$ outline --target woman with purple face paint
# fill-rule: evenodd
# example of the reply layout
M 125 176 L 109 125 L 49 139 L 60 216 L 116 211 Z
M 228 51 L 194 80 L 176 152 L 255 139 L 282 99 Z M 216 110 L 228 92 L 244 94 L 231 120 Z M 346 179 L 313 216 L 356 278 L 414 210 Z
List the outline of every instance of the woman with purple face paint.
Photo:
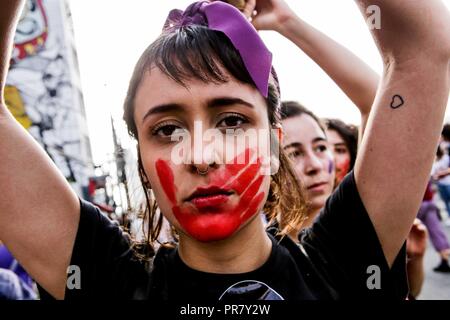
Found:
M 437 137 L 436 123 L 442 120 L 448 89 L 446 85 L 450 51 L 448 16 L 437 0 L 410 6 L 410 0 L 374 1 L 383 8 L 385 25 L 382 33 L 374 33 L 383 58 L 390 67 L 381 85 L 368 126 L 368 133 L 353 172 L 341 184 L 327 202 L 318 220 L 302 234 L 303 251 L 285 235 L 298 228 L 305 216 L 303 196 L 299 191 L 295 175 L 282 151 L 279 155 L 279 167 L 270 177 L 261 173 L 262 160 L 257 145 L 242 145 L 224 137 L 231 133 L 235 137 L 252 129 L 270 132 L 275 142 L 279 142 L 279 86 L 271 62 L 271 55 L 251 25 L 237 9 L 222 3 L 195 2 L 184 11 L 172 11 L 161 35 L 144 53 L 135 68 L 125 103 L 124 117 L 130 132 L 138 141 L 139 169 L 142 185 L 149 200 L 154 196 L 159 209 L 181 236 L 177 248 L 160 248 L 156 255 L 144 261 L 137 259 L 133 245 L 118 227 L 102 216 L 96 208 L 78 199 L 46 156 L 20 128 L 4 106 L 0 110 L 0 152 L 7 155 L 0 164 L 0 236 L 25 268 L 48 293 L 57 298 L 110 298 L 185 301 L 228 301 L 330 299 L 402 299 L 407 295 L 404 243 L 417 209 L 415 194 L 419 192 L 434 151 L 430 155 L 424 142 L 414 136 L 414 145 L 402 140 L 411 134 L 404 126 L 421 128 L 420 135 L 427 143 Z M 182 149 L 189 162 L 176 164 L 171 157 L 173 150 L 187 140 L 199 120 L 208 129 L 217 129 L 229 147 L 235 147 L 244 161 L 222 162 L 223 154 L 216 148 Z M 4 77 L 13 27 L 19 13 L 20 1 L 5 3 L 0 13 L 1 81 Z M 282 212 L 281 229 L 267 234 L 259 216 L 260 211 L 273 215 Z M 154 201 L 149 201 L 149 240 L 155 240 L 160 229 Z M 433 87 L 435 93 L 425 102 L 422 90 L 415 90 L 417 70 L 421 71 L 420 79 Z M 396 169 L 403 165 L 412 165 L 409 161 L 418 162 L 413 178 Z M 423 10 L 429 10 L 437 22 L 422 24 L 420 17 Z M 406 107 L 388 104 L 401 94 Z M 422 114 L 425 107 L 437 110 L 426 117 Z M 357 3 L 362 10 L 369 4 L 362 0 Z M 419 156 L 413 152 L 417 147 L 424 152 Z M 385 126 L 390 121 L 396 121 L 396 126 Z M 391 197 L 401 187 L 402 194 Z M 387 161 L 396 171 L 390 173 Z M 427 47 L 426 57 L 419 55 Z M 387 171 L 388 181 L 380 173 Z
M 301 228 L 310 227 L 320 211 L 325 205 L 326 201 L 334 189 L 335 185 L 335 167 L 333 154 L 327 138 L 326 132 L 322 123 L 317 116 L 297 102 L 290 101 L 282 103 L 281 112 L 282 124 L 284 133 L 283 148 L 291 160 L 292 164 L 297 176 L 303 187 L 309 203 L 307 219 Z M 297 240 L 297 234 L 292 234 L 293 238 Z

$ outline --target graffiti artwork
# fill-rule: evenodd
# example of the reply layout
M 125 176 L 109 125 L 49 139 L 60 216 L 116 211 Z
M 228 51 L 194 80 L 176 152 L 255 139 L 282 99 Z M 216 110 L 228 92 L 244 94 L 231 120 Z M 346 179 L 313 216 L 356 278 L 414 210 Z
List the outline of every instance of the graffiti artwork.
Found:
M 28 0 L 26 3 L 16 31 L 15 40 L 14 38 L 15 46 L 12 57 L 13 63 L 20 61 L 29 56 L 34 55 L 43 48 L 47 37 L 48 30 L 47 17 L 41 0 Z
M 65 176 L 80 194 L 83 187 L 88 185 L 88 178 L 91 162 L 88 136 L 86 130 L 84 110 L 81 91 L 79 87 L 77 64 L 73 62 L 75 49 L 68 44 L 67 38 L 72 29 L 70 25 L 69 13 L 63 1 L 55 0 L 27 0 L 26 7 L 18 25 L 15 40 L 15 45 L 11 67 L 7 78 L 6 103 L 11 112 L 16 118 L 33 136 L 43 147 L 48 154 Z

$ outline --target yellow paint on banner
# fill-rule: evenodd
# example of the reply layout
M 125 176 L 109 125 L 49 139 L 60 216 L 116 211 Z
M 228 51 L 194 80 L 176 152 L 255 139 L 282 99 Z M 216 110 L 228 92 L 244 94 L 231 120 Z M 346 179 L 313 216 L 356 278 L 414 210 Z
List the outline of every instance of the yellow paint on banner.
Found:
M 5 101 L 8 108 L 19 123 L 26 129 L 30 128 L 33 124 L 32 122 L 26 113 L 25 106 L 19 91 L 15 86 L 6 86 L 5 91 Z

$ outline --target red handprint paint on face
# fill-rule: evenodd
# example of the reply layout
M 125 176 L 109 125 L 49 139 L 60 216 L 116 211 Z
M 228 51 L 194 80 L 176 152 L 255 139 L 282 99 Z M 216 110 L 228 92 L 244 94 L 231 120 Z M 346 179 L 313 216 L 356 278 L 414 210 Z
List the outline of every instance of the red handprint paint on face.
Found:
M 166 161 L 159 159 L 156 163 L 156 170 L 164 191 L 172 205 L 173 213 L 180 224 L 189 235 L 200 241 L 207 242 L 225 239 L 233 234 L 240 226 L 257 213 L 265 194 L 259 190 L 264 178 L 260 173 L 261 163 L 259 158 L 252 164 L 251 157 L 253 152 L 249 148 L 241 155 L 235 158 L 231 164 L 227 164 L 210 174 L 210 184 L 206 187 L 198 188 L 194 196 L 181 200 L 179 204 L 176 198 L 176 190 L 173 172 Z M 237 163 L 240 156 L 245 156 L 244 164 Z
M 348 173 L 350 170 L 350 159 L 346 159 L 343 161 L 337 162 L 336 165 L 336 181 L 338 185 L 344 178 Z

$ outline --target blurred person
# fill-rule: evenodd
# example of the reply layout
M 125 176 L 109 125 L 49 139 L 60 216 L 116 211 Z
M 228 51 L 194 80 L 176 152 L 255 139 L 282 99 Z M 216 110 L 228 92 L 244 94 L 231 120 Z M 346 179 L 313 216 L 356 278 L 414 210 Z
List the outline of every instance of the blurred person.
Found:
M 436 251 L 439 255 L 441 260 L 439 264 L 433 270 L 437 272 L 450 273 L 449 257 L 450 255 L 450 245 L 440 220 L 440 211 L 432 199 L 434 194 L 430 182 L 427 186 L 425 193 L 424 198 L 417 216 L 426 226 L 433 246 Z
M 447 144 L 444 139 L 438 146 L 435 161 L 433 165 L 431 173 L 433 181 L 436 185 L 441 199 L 444 202 L 447 213 L 446 218 L 444 222 L 447 226 L 450 226 L 450 156 L 449 156 Z M 443 135 L 447 130 L 444 125 Z
M 349 125 L 338 119 L 325 119 L 326 131 L 328 140 L 333 152 L 336 170 L 335 187 L 339 184 L 348 173 L 353 169 L 356 159 L 358 144 L 358 128 L 352 125 Z
M 12 255 L 6 246 L 0 241 L 0 268 L 8 269 L 16 273 L 19 278 L 25 283 L 23 284 L 31 290 L 29 291 L 33 291 L 35 285 L 33 280 L 18 262 Z

